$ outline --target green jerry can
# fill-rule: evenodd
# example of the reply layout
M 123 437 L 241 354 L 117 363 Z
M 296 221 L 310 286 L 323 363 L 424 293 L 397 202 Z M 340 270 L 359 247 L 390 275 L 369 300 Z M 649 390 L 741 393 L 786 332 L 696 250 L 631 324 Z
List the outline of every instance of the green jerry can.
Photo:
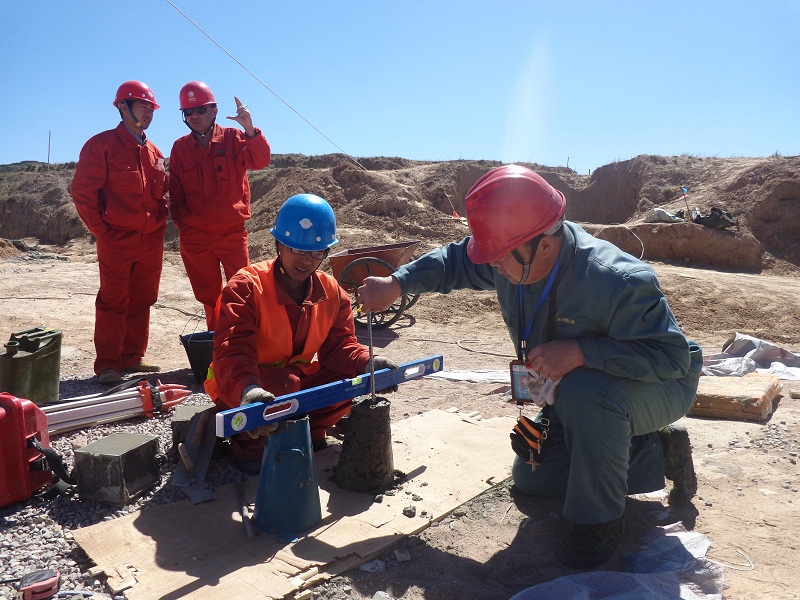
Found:
M 37 405 L 56 404 L 59 399 L 60 365 L 62 332 L 41 326 L 13 333 L 5 346 L 4 352 L 0 353 L 0 392 L 4 391 L 21 398 L 29 399 Z

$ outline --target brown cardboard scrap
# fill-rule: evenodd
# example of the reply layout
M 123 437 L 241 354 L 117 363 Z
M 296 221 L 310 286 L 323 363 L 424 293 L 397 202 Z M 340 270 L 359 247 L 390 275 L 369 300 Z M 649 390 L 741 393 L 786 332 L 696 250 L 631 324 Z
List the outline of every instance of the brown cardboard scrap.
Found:
M 415 534 L 467 501 L 508 478 L 513 457 L 507 440 L 514 423 L 514 417 L 465 421 L 462 415 L 435 410 L 392 424 L 392 438 L 395 468 L 406 474 L 406 480 L 394 494 L 385 494 L 379 503 L 372 495 L 344 491 L 337 487 L 330 475 L 338 459 L 339 445 L 314 454 L 323 519 L 320 524 L 293 543 L 280 543 L 277 536 L 263 533 L 248 540 L 244 533 L 234 483 L 216 489 L 217 500 L 194 505 L 187 501 L 145 509 L 121 518 L 76 530 L 73 535 L 86 553 L 109 574 L 123 568 L 136 574 L 136 584 L 125 592 L 127 600 L 174 599 L 188 597 L 199 600 L 236 597 L 278 599 L 357 566 L 381 554 L 405 536 Z M 254 504 L 258 481 L 253 477 L 244 486 L 245 501 Z M 417 508 L 415 516 L 406 516 L 403 509 L 412 504 Z
M 773 401 L 780 393 L 783 387 L 778 378 L 769 374 L 749 373 L 741 377 L 719 376 L 704 376 L 700 378 L 696 399 L 688 413 L 689 416 L 754 421 L 761 422 L 767 420 L 773 413 Z

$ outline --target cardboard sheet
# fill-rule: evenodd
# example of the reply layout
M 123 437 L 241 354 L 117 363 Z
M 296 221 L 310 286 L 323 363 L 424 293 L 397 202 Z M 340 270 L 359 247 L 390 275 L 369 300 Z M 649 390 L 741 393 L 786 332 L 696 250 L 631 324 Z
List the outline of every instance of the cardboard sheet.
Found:
M 192 505 L 188 500 L 168 505 L 149 507 L 131 515 L 74 531 L 74 536 L 85 552 L 109 575 L 109 583 L 120 590 L 129 585 L 122 582 L 132 574 L 137 582 L 124 593 L 129 600 L 193 598 L 212 599 L 236 597 L 277 599 L 289 596 L 300 589 L 360 565 L 387 550 L 402 537 L 418 533 L 459 506 L 509 477 L 513 456 L 508 437 L 515 421 L 511 416 L 484 421 L 458 413 L 434 410 L 392 424 L 394 468 L 403 471 L 409 478 L 394 495 L 385 495 L 379 504 L 373 495 L 343 491 L 331 480 L 341 447 L 334 446 L 315 454 L 323 519 L 321 524 L 292 543 L 280 543 L 277 535 L 263 533 L 248 541 L 239 514 L 234 483 L 217 489 L 215 501 Z M 252 477 L 245 486 L 246 502 L 254 504 L 258 481 Z M 416 516 L 404 516 L 403 509 L 414 505 Z

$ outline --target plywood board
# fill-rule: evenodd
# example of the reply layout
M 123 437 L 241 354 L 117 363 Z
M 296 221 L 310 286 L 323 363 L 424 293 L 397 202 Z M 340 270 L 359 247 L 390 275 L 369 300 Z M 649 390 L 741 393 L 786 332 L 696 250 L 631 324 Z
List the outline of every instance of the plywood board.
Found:
M 168 505 L 149 507 L 131 515 L 73 531 L 80 546 L 105 573 L 133 574 L 137 582 L 124 593 L 129 600 L 174 599 L 181 598 L 212 599 L 236 597 L 277 599 L 287 597 L 304 587 L 352 568 L 386 551 L 402 537 L 417 533 L 470 499 L 508 478 L 513 457 L 508 436 L 514 424 L 513 416 L 487 420 L 436 410 L 392 424 L 394 466 L 409 477 L 400 490 L 377 503 L 372 495 L 343 491 L 331 480 L 340 447 L 332 447 L 315 454 L 323 521 L 293 544 L 280 543 L 276 535 L 263 533 L 248 541 L 241 523 L 234 484 L 216 489 L 217 500 L 193 506 L 188 500 Z M 254 503 L 258 481 L 252 478 L 245 487 L 246 502 Z M 414 517 L 404 516 L 403 509 L 412 505 L 417 509 Z
M 781 381 L 773 375 L 756 373 L 749 373 L 741 377 L 715 376 L 701 376 L 696 398 L 688 414 L 690 416 L 762 422 L 768 419 L 773 411 L 773 401 L 782 389 Z

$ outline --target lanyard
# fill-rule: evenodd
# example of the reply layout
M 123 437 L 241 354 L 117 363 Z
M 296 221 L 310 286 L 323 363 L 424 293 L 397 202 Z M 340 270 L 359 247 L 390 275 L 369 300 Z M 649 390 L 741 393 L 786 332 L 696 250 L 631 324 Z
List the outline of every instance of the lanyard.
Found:
M 520 332 L 518 355 L 519 360 L 525 361 L 527 357 L 527 340 L 531 332 L 535 317 L 541 307 L 548 296 L 559 269 L 560 257 L 557 257 L 555 264 L 551 271 L 543 290 L 537 302 L 530 320 L 523 330 L 524 319 L 523 284 L 518 284 L 519 298 L 520 321 L 519 334 Z

